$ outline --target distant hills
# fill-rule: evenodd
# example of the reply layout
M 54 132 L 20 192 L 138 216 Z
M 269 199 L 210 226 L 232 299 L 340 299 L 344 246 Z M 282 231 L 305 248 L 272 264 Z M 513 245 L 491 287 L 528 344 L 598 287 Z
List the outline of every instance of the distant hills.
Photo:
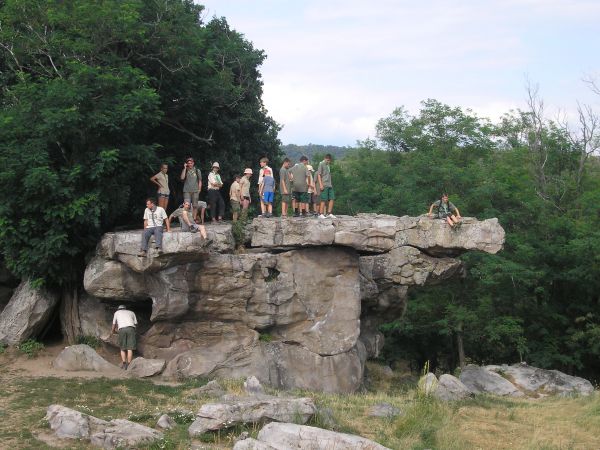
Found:
M 322 145 L 308 143 L 307 145 L 298 145 L 292 144 L 282 145 L 281 148 L 282 153 L 294 162 L 298 161 L 301 156 L 306 155 L 312 163 L 316 156 L 320 159 L 326 154 L 331 154 L 334 160 L 337 159 L 343 158 L 349 151 L 355 148 L 347 146 L 340 147 L 342 146 Z

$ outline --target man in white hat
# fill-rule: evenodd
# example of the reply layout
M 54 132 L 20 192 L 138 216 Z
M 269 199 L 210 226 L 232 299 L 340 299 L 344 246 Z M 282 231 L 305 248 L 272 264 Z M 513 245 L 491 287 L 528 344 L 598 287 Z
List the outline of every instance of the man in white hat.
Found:
M 119 305 L 119 306 L 113 317 L 112 333 L 118 332 L 118 339 L 122 363 L 121 367 L 126 370 L 131 362 L 133 356 L 133 352 L 136 348 L 136 333 L 137 319 L 135 313 L 127 309 L 126 305 Z
M 251 201 L 250 196 L 250 177 L 252 176 L 253 172 L 251 168 L 246 168 L 244 171 L 244 175 L 239 182 L 240 186 L 242 206 L 242 219 L 245 219 L 247 216 L 248 208 Z
M 218 162 L 214 162 L 212 166 L 212 171 L 209 173 L 208 178 L 207 199 L 210 206 L 210 210 L 212 218 L 212 222 L 214 223 L 222 220 L 225 210 L 225 204 L 220 192 L 220 189 L 223 185 L 221 178 L 219 174 L 220 166 Z

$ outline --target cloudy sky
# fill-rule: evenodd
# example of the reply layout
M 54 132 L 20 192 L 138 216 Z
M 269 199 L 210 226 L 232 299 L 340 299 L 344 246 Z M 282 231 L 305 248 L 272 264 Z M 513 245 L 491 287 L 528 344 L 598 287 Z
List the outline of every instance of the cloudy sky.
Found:
M 375 122 L 402 105 L 415 114 L 422 99 L 433 98 L 450 105 L 471 108 L 480 115 L 494 119 L 513 108 L 524 108 L 526 78 L 538 84 L 550 117 L 558 111 L 568 114 L 573 112 L 577 101 L 592 104 L 600 112 L 600 96 L 593 95 L 581 79 L 591 76 L 600 77 L 600 0 L 485 0 L 481 1 L 425 0 L 420 2 L 399 0 L 373 0 L 369 2 L 354 0 L 205 0 L 206 18 L 225 16 L 232 27 L 242 33 L 269 56 L 262 68 L 265 104 L 271 116 L 284 126 L 280 136 L 283 143 L 347 145 L 374 135 Z

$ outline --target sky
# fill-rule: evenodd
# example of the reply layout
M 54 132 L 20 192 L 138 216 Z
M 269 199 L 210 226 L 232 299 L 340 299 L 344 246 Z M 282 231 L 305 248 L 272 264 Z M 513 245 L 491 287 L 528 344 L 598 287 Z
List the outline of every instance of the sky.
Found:
M 414 115 L 418 113 L 421 101 L 431 98 L 452 106 L 469 108 L 479 115 L 494 120 L 511 109 L 526 108 L 526 84 L 538 85 L 548 119 L 563 114 L 573 122 L 578 101 L 592 106 L 600 113 L 600 96 L 593 94 L 583 79 L 600 76 L 600 0 L 482 0 L 475 1 L 435 0 L 373 0 L 369 2 L 353 0 L 205 0 L 205 21 L 214 16 L 225 17 L 232 28 L 241 33 L 258 48 L 265 51 L 267 58 L 261 69 L 264 86 L 263 101 L 270 115 L 284 127 L 279 136 L 284 144 L 356 145 L 356 141 L 374 137 L 377 120 L 388 116 L 395 108 L 403 106 Z

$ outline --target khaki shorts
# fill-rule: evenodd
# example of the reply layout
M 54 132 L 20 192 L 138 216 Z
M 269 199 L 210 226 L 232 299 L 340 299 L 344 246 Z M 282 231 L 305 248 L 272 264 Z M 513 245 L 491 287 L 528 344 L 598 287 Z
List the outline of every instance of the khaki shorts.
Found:
M 240 202 L 235 200 L 230 200 L 231 208 L 233 212 L 239 212 L 240 210 Z
M 184 192 L 183 195 L 184 201 L 189 201 L 193 208 L 193 205 L 197 205 L 199 200 L 199 192 Z
M 118 330 L 118 336 L 119 346 L 121 350 L 135 350 L 137 345 L 136 338 L 136 327 L 125 327 Z

